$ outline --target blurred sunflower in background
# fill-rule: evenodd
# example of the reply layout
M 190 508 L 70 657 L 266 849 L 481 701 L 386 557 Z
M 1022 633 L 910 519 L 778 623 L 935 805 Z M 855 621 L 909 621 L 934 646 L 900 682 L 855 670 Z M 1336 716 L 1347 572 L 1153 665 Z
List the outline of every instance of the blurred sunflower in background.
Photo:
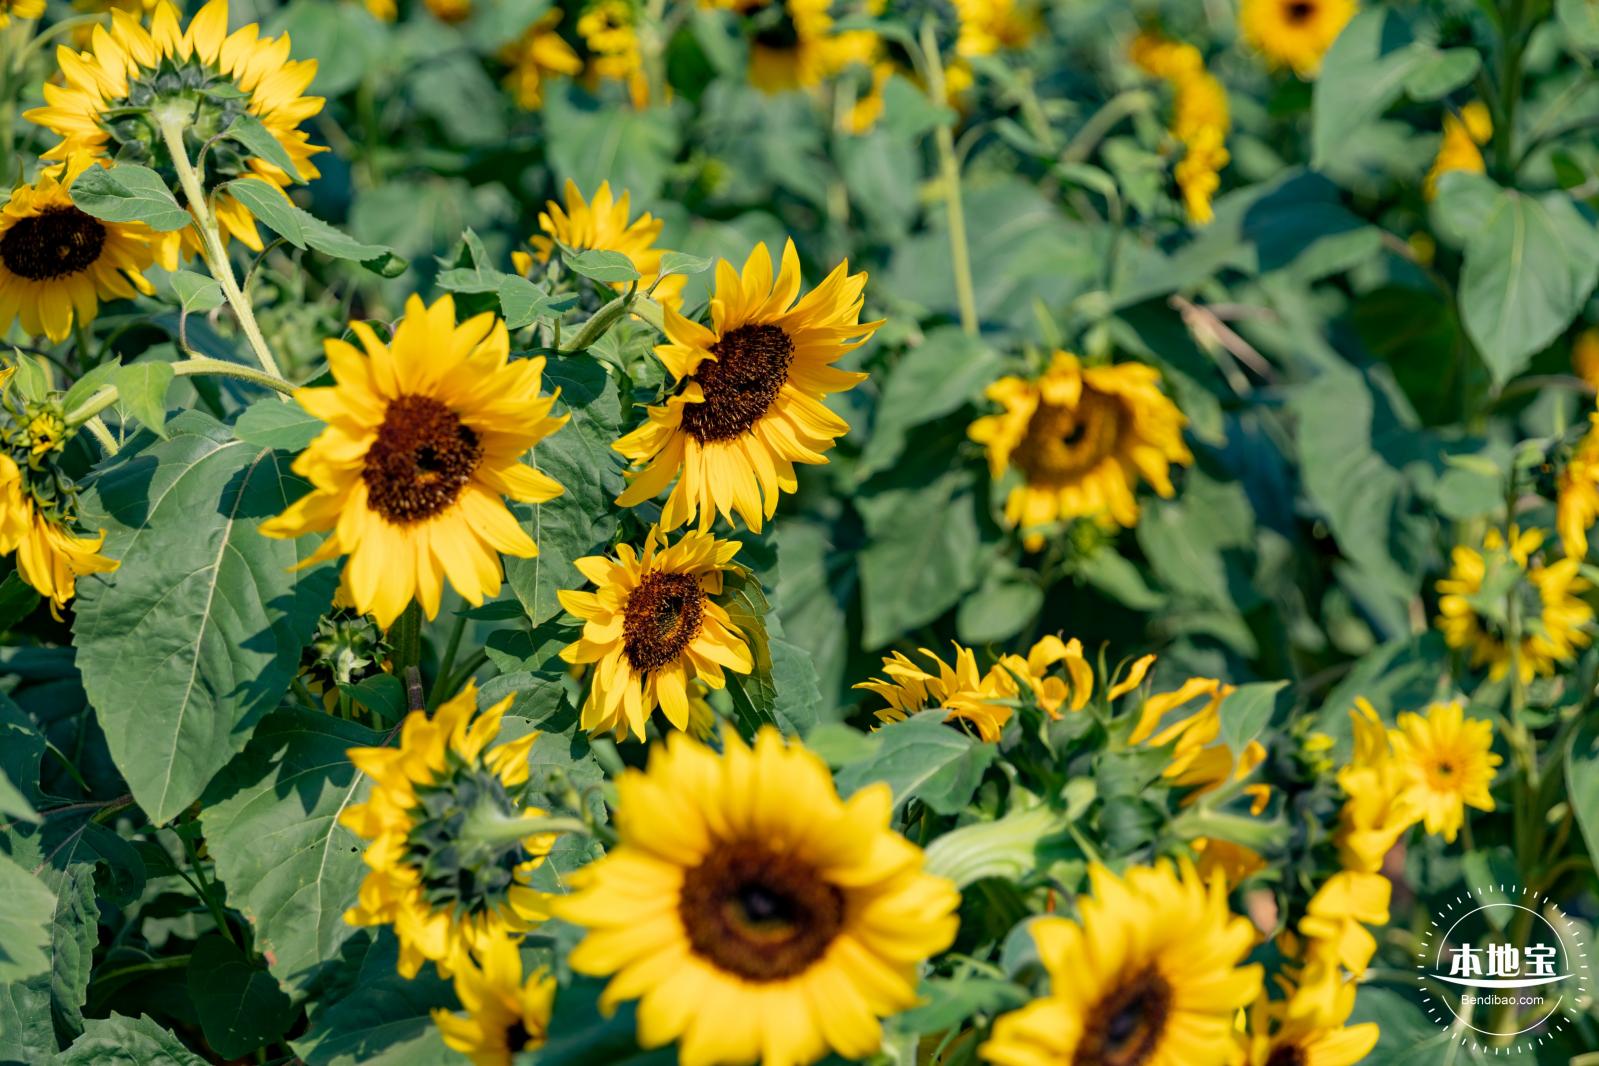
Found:
M 625 87 L 634 107 L 641 108 L 650 103 L 649 83 L 644 69 L 638 31 L 639 12 L 633 0 L 597 0 L 584 9 L 577 22 L 576 29 L 590 54 L 588 71 L 592 79 L 621 82 Z
M 1170 40 L 1153 33 L 1140 33 L 1129 47 L 1129 57 L 1140 69 L 1167 82 L 1173 89 L 1173 114 L 1170 127 L 1172 137 L 1183 147 L 1183 154 L 1174 167 L 1174 178 L 1181 194 L 1190 223 L 1203 226 L 1213 219 L 1212 201 L 1220 185 L 1220 173 L 1231 159 L 1225 143 L 1231 128 L 1231 110 L 1224 85 L 1206 69 L 1202 53 L 1192 45 Z
M 45 0 L 0 0 L 0 30 L 10 25 L 12 19 L 29 20 L 37 19 L 43 15 L 46 7 Z
M 1250 1008 L 1248 1033 L 1239 1038 L 1245 1052 L 1244 1066 L 1357 1066 L 1373 1050 L 1380 1036 L 1379 1026 L 1372 1021 L 1348 1026 L 1348 1019 L 1356 1004 L 1356 985 L 1351 982 L 1338 982 L 1328 1009 L 1306 1009 L 1303 997 L 1293 995 L 1275 1000 L 1262 996 Z
M 446 1045 L 466 1056 L 477 1066 L 510 1066 L 517 1053 L 539 1049 L 546 1041 L 556 990 L 556 981 L 544 968 L 536 969 L 524 978 L 518 942 L 508 937 L 489 940 L 476 950 L 477 960 L 466 960 L 454 977 L 454 989 L 466 1015 L 435 1008 L 431 1013 Z
M 499 55 L 500 60 L 511 68 L 505 82 L 519 106 L 527 110 L 537 110 L 543 106 L 544 86 L 551 75 L 574 76 L 582 72 L 583 62 L 576 52 L 556 30 L 563 16 L 559 10 L 552 10 L 531 25 L 515 40 L 505 45 Z
M 24 117 L 62 137 L 42 158 L 65 161 L 83 152 L 97 159 L 139 163 L 152 167 L 175 185 L 176 168 L 154 120 L 143 113 L 122 116 L 123 108 L 148 109 L 151 117 L 166 109 L 182 109 L 182 141 L 191 162 L 209 145 L 206 170 L 214 186 L 241 175 L 260 178 L 279 188 L 319 176 L 311 157 L 325 149 L 313 145 L 298 125 L 321 111 L 324 99 L 302 95 L 316 74 L 316 61 L 291 61 L 289 37 L 263 38 L 255 23 L 228 34 L 228 0 L 211 0 L 196 13 L 186 29 L 179 28 L 179 10 L 168 0 L 159 0 L 150 16 L 149 27 L 121 7 L 111 10 L 112 28 L 94 27 L 89 50 L 79 52 L 62 45 L 57 52 L 64 84 L 44 84 L 45 106 L 29 110 Z M 214 140 L 243 114 L 256 118 L 294 164 L 293 176 L 230 138 Z M 256 252 L 264 250 L 252 213 L 224 190 L 212 193 L 212 208 L 225 240 L 231 235 Z M 176 270 L 181 255 L 199 252 L 201 238 L 193 226 L 155 235 L 162 267 Z
M 1239 17 L 1240 29 L 1244 40 L 1266 57 L 1273 67 L 1291 67 L 1300 77 L 1309 79 L 1318 74 L 1323 56 L 1358 10 L 1357 0 L 1243 0 Z
M 676 730 L 689 730 L 692 720 L 705 717 L 691 706 L 691 682 L 717 689 L 726 686 L 724 669 L 747 674 L 754 664 L 749 646 L 725 610 L 714 598 L 722 593 L 724 576 L 741 544 L 691 530 L 672 545 L 658 528 L 649 530 L 642 553 L 623 543 L 616 547 L 617 559 L 596 556 L 576 560 L 574 566 L 596 587 L 594 592 L 558 590 L 561 606 L 584 623 L 582 636 L 562 652 L 564 662 L 595 666 L 580 724 L 592 732 L 614 732 L 619 739 L 645 738 L 648 719 L 658 705 Z
M 999 413 L 980 418 L 969 427 L 969 437 L 986 448 L 991 475 L 998 480 L 1014 469 L 1020 480 L 1006 494 L 1005 521 L 1022 531 L 1027 548 L 1036 550 L 1044 544 L 1046 528 L 1067 519 L 1084 518 L 1129 527 L 1137 523 L 1139 509 L 1134 490 L 1142 479 L 1164 497 L 1173 495 L 1169 466 L 1193 462 L 1181 435 L 1187 419 L 1160 390 L 1157 370 L 1138 363 L 1084 367 L 1077 356 L 1057 350 L 1047 370 L 1036 381 L 1008 375 L 990 386 L 985 395 L 1004 409 Z
M 1590 412 L 1589 428 L 1573 449 L 1557 480 L 1556 525 L 1560 535 L 1563 549 L 1567 556 L 1579 560 L 1585 559 L 1588 551 L 1588 532 L 1599 518 L 1599 412 Z M 0 306 L 0 321 L 4 321 L 3 306 Z
M 667 342 L 654 351 L 679 387 L 664 405 L 648 407 L 646 422 L 614 444 L 617 451 L 643 468 L 630 472 L 631 483 L 616 502 L 628 508 L 654 498 L 676 480 L 661 513 L 661 527 L 669 531 L 698 518 L 700 530 L 709 530 L 718 513 L 731 522 L 735 514 L 755 533 L 774 514 L 781 493 L 796 490 L 795 463 L 819 464 L 849 425 L 824 405 L 825 396 L 851 389 L 867 375 L 836 369 L 832 364 L 867 341 L 882 322 L 860 322 L 866 273 L 850 274 L 845 261 L 812 291 L 802 297 L 798 254 L 789 240 L 775 280 L 766 244 L 757 244 L 739 273 L 725 260 L 718 262 L 710 328 L 691 321 L 669 307 L 663 309 Z
M 753 3 L 718 4 L 745 12 L 751 21 L 750 40 L 749 83 L 767 93 L 815 88 L 852 65 L 870 67 L 881 46 L 877 35 L 869 30 L 837 30 L 833 6 L 829 0 L 763 0 Z
M 447 295 L 428 307 L 414 294 L 387 344 L 362 320 L 349 325 L 363 348 L 338 340 L 324 341 L 334 385 L 296 390 L 298 402 L 328 425 L 295 460 L 293 469 L 311 482 L 313 490 L 260 528 L 265 535 L 288 538 L 321 531 L 329 534 L 304 565 L 348 555 L 341 587 L 351 603 L 387 628 L 415 598 L 428 618 L 437 615 L 444 579 L 470 604 L 499 593 L 502 577 L 501 554 L 524 558 L 537 555 L 537 546 L 503 501 L 547 502 L 562 492 L 562 486 L 522 461 L 532 446 L 565 424 L 566 416 L 550 417 L 555 395 L 541 396 L 544 358 L 510 360 L 505 322 L 486 312 L 457 326 L 453 299 Z
M 1464 820 L 1465 806 L 1488 812 L 1495 808 L 1490 789 L 1502 758 L 1492 752 L 1493 732 L 1491 721 L 1466 718 L 1460 701 L 1431 704 L 1425 715 L 1404 712 L 1397 719 L 1398 728 L 1390 733 L 1395 760 L 1405 776 L 1408 799 L 1421 814 L 1427 832 L 1453 842 Z
M 946 723 L 974 731 L 982 741 L 997 742 L 1006 724 L 1015 712 L 1012 703 L 1020 691 L 1010 671 L 998 665 L 980 673 L 973 650 L 956 644 L 953 666 L 928 649 L 920 649 L 920 654 L 930 662 L 925 668 L 898 651 L 883 659 L 883 678 L 872 678 L 853 687 L 880 695 L 889 705 L 874 712 L 876 719 L 885 723 L 901 721 L 922 710 L 930 708 L 944 709 Z
M 628 770 L 616 781 L 618 847 L 574 875 L 575 892 L 556 901 L 557 915 L 587 931 L 568 959 L 576 972 L 610 979 L 600 1001 L 603 1010 L 638 999 L 638 1041 L 646 1049 L 676 1042 L 682 1066 L 761 1062 L 769 1066 L 802 1066 L 833 1052 L 846 1059 L 866 1058 L 882 1046 L 881 1018 L 916 1003 L 920 967 L 928 957 L 950 946 L 956 933 L 959 894 L 949 881 L 923 872 L 923 852 L 891 829 L 892 793 L 885 783 L 870 784 L 843 801 L 821 759 L 765 728 L 751 747 L 729 732 L 722 755 L 679 733 L 651 749 L 647 771 Z
M 654 246 L 665 224 L 646 211 L 630 221 L 630 194 L 626 191 L 614 196 L 609 181 L 603 181 L 591 200 L 586 199 L 576 184 L 568 179 L 564 192 L 564 205 L 548 200 L 538 219 L 540 232 L 529 237 L 534 253 L 512 252 L 513 263 L 520 274 L 527 275 L 535 262 L 548 263 L 558 243 L 581 250 L 589 249 L 613 251 L 625 255 L 640 273 L 639 290 L 646 291 L 654 286 L 653 299 L 662 304 L 680 308 L 686 276 L 678 273 L 657 281 L 663 250 Z M 627 291 L 630 283 L 613 283 L 617 291 Z
M 17 320 L 25 332 L 59 342 L 69 337 L 75 320 L 84 327 L 95 320 L 100 301 L 155 293 L 143 272 L 154 262 L 153 233 L 145 224 L 108 222 L 92 217 L 75 206 L 68 189 L 88 167 L 101 165 L 84 152 L 56 166 L 44 169 L 33 184 L 18 186 L 0 211 L 0 336 Z
M 1261 967 L 1240 965 L 1256 939 L 1251 924 L 1228 910 L 1226 886 L 1219 878 L 1206 885 L 1186 861 L 1178 868 L 1165 861 L 1153 867 L 1133 867 L 1121 878 L 1098 864 L 1089 869 L 1090 893 L 1077 897 L 1078 921 L 1052 917 L 1035 918 L 1029 927 L 1050 982 L 1050 992 L 1027 1006 L 999 1017 L 979 1055 L 1001 1066 L 1058 1066 L 1063 1063 L 1125 1063 L 1140 1066 L 1184 1066 L 1231 1061 L 1235 1053 L 1235 1017 L 1261 992 Z
M 1480 101 L 1472 101 L 1461 107 L 1458 113 L 1450 112 L 1444 115 L 1442 123 L 1442 137 L 1436 157 L 1425 179 L 1423 189 L 1425 198 L 1431 200 L 1437 195 L 1439 181 L 1443 175 L 1450 172 L 1483 173 L 1487 167 L 1481 150 L 1492 139 L 1493 127 L 1491 115 L 1486 105 Z

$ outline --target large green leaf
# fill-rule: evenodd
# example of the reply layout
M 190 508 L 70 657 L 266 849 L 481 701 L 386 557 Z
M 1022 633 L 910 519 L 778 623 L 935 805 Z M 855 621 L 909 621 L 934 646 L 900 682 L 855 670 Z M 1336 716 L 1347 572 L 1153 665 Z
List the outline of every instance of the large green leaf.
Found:
M 844 765 L 836 775 L 838 790 L 845 796 L 875 782 L 886 782 L 892 788 L 896 808 L 915 797 L 937 812 L 947 814 L 958 812 L 968 802 L 997 751 L 996 745 L 981 742 L 945 723 L 942 709 L 933 709 L 883 727 L 873 735 L 874 749 L 868 756 Z
M 177 1037 L 146 1016 L 135 1019 L 113 1013 L 109 1018 L 89 1020 L 84 1032 L 57 1061 L 58 1066 L 205 1066 L 205 1060 L 189 1051 Z
M 350 942 L 329 967 L 337 967 L 346 995 L 312 1013 L 310 1032 L 294 1042 L 294 1048 L 308 1066 L 458 1066 L 461 1056 L 445 1047 L 429 1012 L 434 1008 L 453 1008 L 456 1003 L 448 985 L 429 966 L 410 981 L 397 974 L 398 945 L 389 929 L 364 933 Z
M 259 178 L 241 178 L 228 183 L 225 188 L 231 196 L 246 207 L 260 220 L 297 248 L 315 250 L 331 257 L 358 262 L 368 269 L 385 277 L 396 277 L 406 269 L 408 262 L 387 246 L 361 242 L 295 206 L 279 188 Z
M 1433 49 L 1415 44 L 1403 15 L 1388 7 L 1373 7 L 1360 12 L 1344 29 L 1325 56 L 1315 86 L 1312 110 L 1312 159 L 1317 168 L 1325 166 L 1363 126 L 1375 120 L 1404 92 L 1407 81 L 1434 56 Z
M 0 855 L 0 984 L 28 979 L 49 969 L 51 962 L 47 951 L 50 941 L 49 924 L 55 909 L 55 895 L 34 875 L 8 858 Z
M 549 163 L 560 183 L 570 180 L 589 195 L 604 181 L 610 181 L 614 190 L 628 190 L 637 202 L 655 197 L 678 151 L 679 131 L 664 108 L 638 109 L 602 106 L 583 93 L 558 87 L 547 94 L 543 114 Z
M 141 222 L 158 231 L 171 231 L 183 228 L 193 221 L 187 210 L 180 206 L 160 176 L 150 169 L 135 165 L 122 165 L 110 168 L 91 166 L 77 178 L 70 190 L 74 203 L 88 214 L 112 222 Z
M 291 1001 L 264 967 L 252 962 L 234 943 L 215 933 L 196 944 L 187 973 L 189 990 L 209 1046 L 226 1058 L 238 1058 L 281 1038 L 296 1014 Z
M 219 878 L 228 886 L 230 903 L 245 914 L 255 928 L 257 945 L 270 958 L 272 971 L 290 991 L 304 991 L 354 930 L 341 917 L 354 902 L 363 873 L 360 838 L 336 823 L 340 813 L 362 799 L 367 783 L 348 758 L 348 748 L 380 744 L 381 736 L 356 724 L 322 714 L 291 709 L 276 712 L 262 721 L 248 749 L 213 782 L 201 820 Z
M 332 597 L 336 574 L 328 565 L 297 573 L 293 568 L 312 553 L 315 538 L 274 540 L 259 533 L 259 521 L 281 512 L 301 491 L 284 454 L 232 440 L 222 426 L 192 413 L 172 422 L 172 439 L 126 450 L 102 473 L 82 503 L 87 524 L 110 527 L 105 551 L 122 562 L 115 573 L 79 583 L 75 632 L 84 685 L 116 762 L 137 801 L 157 824 L 169 821 L 197 798 L 209 780 L 248 740 L 255 721 L 278 703 L 299 666 L 300 652 Z
M 73 863 L 60 872 L 50 871 L 44 878 L 55 883 L 56 900 L 50 923 L 50 954 L 49 991 L 53 1011 L 65 1030 L 74 1035 L 82 1031 L 84 1022 L 82 1012 L 93 961 L 93 953 L 98 943 L 99 908 L 95 888 L 95 865 L 88 863 Z
M 876 407 L 875 419 L 856 472 L 862 479 L 889 467 L 901 454 L 910 430 L 980 399 L 984 388 L 998 376 L 998 355 L 992 348 L 951 325 L 929 331 L 922 341 L 903 355 L 880 382 L 882 393 Z
M 1599 856 L 1599 719 L 1589 717 L 1576 732 L 1565 754 L 1566 785 L 1571 806 L 1580 828 L 1590 856 Z

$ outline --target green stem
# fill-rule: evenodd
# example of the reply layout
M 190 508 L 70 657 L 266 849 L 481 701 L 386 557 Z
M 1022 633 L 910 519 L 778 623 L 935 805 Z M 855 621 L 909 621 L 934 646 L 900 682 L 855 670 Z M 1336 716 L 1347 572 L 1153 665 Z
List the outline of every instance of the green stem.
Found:
M 94 418 L 117 402 L 119 398 L 118 387 L 109 385 L 101 388 L 88 399 L 64 416 L 69 427 L 85 423 Z
M 1493 135 L 1495 173 L 1503 183 L 1511 183 L 1514 177 L 1513 154 L 1516 112 L 1521 96 L 1522 68 L 1527 35 L 1524 29 L 1526 10 L 1526 0 L 1512 0 L 1504 27 L 1504 52 L 1499 89 L 1499 102 L 1497 120 Z
M 940 182 L 946 205 L 952 264 L 961 328 L 969 336 L 977 336 L 980 328 L 976 304 L 961 188 L 961 169 L 954 142 L 953 119 L 940 122 L 935 132 L 935 142 L 940 168 Z M 947 90 L 944 70 L 933 19 L 923 20 L 920 36 L 920 45 L 926 69 L 930 97 L 937 107 L 946 108 Z
M 421 632 L 422 614 L 420 604 L 413 598 L 392 626 L 389 635 L 389 641 L 393 649 L 392 660 L 396 673 L 403 675 L 407 669 L 418 668 L 421 660 Z
M 590 826 L 579 818 L 559 815 L 528 818 L 509 817 L 479 807 L 466 818 L 459 833 L 463 842 L 499 846 L 515 844 L 529 836 L 556 833 L 590 834 Z
M 1061 163 L 1077 163 L 1086 160 L 1102 140 L 1115 126 L 1128 117 L 1151 107 L 1154 97 L 1149 91 L 1142 89 L 1128 89 L 1114 96 L 1098 109 L 1081 127 L 1058 157 Z
M 569 347 L 562 349 L 563 356 L 585 351 L 605 335 L 626 313 L 631 307 L 637 292 L 636 280 L 627 293 L 617 297 L 601 308 L 585 323 L 577 336 Z
M 206 357 L 197 356 L 173 363 L 174 376 L 215 375 L 233 377 L 272 389 L 286 396 L 292 395 L 296 388 L 294 384 L 275 374 L 261 371 L 245 365 Z
M 468 619 L 465 611 L 456 614 L 440 663 L 430 702 L 436 704 L 451 694 L 444 686 L 450 679 Z
M 107 455 L 115 455 L 120 449 L 120 445 L 116 438 L 111 434 L 108 428 L 100 417 L 96 416 L 85 421 L 84 426 L 96 440 Z
M 166 105 L 152 112 L 177 173 L 189 207 L 201 235 L 204 255 L 207 265 L 235 313 L 254 355 L 266 373 L 281 379 L 280 369 L 264 338 L 249 301 L 241 290 L 222 241 L 217 221 L 210 209 L 201 178 L 188 158 L 183 140 L 183 131 L 190 117 L 182 106 Z

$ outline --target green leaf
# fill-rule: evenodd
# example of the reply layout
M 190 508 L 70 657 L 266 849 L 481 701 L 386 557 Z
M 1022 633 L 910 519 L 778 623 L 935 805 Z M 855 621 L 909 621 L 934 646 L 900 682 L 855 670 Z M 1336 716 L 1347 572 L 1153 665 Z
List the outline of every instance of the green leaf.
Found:
M 25 619 L 37 606 L 42 596 L 14 570 L 0 582 L 0 632 L 9 629 Z
M 1405 93 L 1414 100 L 1429 101 L 1442 99 L 1474 78 L 1481 67 L 1481 57 L 1475 49 L 1462 47 L 1427 53 L 1411 70 L 1405 81 Z
M 359 262 L 367 269 L 384 277 L 396 277 L 405 271 L 409 262 L 386 246 L 362 243 L 295 206 L 279 188 L 260 179 L 244 178 L 229 182 L 223 188 L 264 223 L 297 248 L 310 248 L 335 258 Z
M 507 581 L 535 626 L 561 612 L 555 591 L 585 587 L 586 581 L 575 569 L 573 561 L 601 549 L 615 533 L 616 520 L 613 502 L 622 489 L 621 459 L 610 447 L 620 434 L 621 405 L 615 382 L 611 380 L 603 365 L 587 355 L 549 358 L 545 376 L 546 390 L 562 390 L 553 413 L 570 412 L 571 421 L 533 448 L 533 463 L 563 486 L 565 492 L 548 503 L 516 508 L 524 527 L 539 546 L 539 555 L 531 559 L 506 559 Z
M 182 310 L 186 313 L 204 314 L 221 306 L 225 299 L 219 284 L 211 277 L 187 270 L 178 270 L 171 275 L 171 285 L 179 300 Z
M 449 985 L 428 966 L 412 980 L 403 979 L 397 972 L 398 946 L 391 930 L 384 928 L 374 932 L 363 931 L 349 942 L 329 966 L 347 972 L 349 994 L 312 1014 L 310 1031 L 292 1044 L 307 1066 L 458 1066 L 461 1056 L 445 1047 L 431 1016 L 431 1009 L 456 1007 Z
M 160 232 L 179 230 L 192 222 L 189 212 L 179 205 L 163 180 L 156 172 L 145 167 L 125 164 L 110 168 L 91 166 L 76 179 L 70 191 L 74 203 L 85 212 L 99 219 L 114 222 L 142 222 Z
M 50 995 L 38 980 L 24 982 L 0 983 L 0 1061 L 10 1066 L 18 1062 L 27 1066 L 59 1066 L 58 1046 L 51 1010 Z
M 1272 719 L 1278 695 L 1288 684 L 1284 681 L 1243 684 L 1224 700 L 1220 708 L 1222 738 L 1235 755 L 1242 753 L 1248 744 L 1260 736 Z
M 292 182 L 299 183 L 303 181 L 293 158 L 273 133 L 255 116 L 245 113 L 236 117 L 223 136 L 239 142 L 253 155 L 279 168 Z
M 614 1011 L 602 1012 L 597 1002 L 606 982 L 591 978 L 576 978 L 568 985 L 564 985 L 556 992 L 559 1006 L 552 1019 L 548 1040 L 537 1056 L 538 1066 L 673 1066 L 679 1060 L 673 1047 L 647 1052 L 638 1049 L 636 1004 L 628 1001 Z
M 237 1059 L 279 1039 L 294 1019 L 295 1007 L 266 969 L 254 965 L 236 945 L 217 933 L 202 938 L 195 946 L 187 971 L 188 988 L 208 1044 L 224 1058 Z
M 1402 15 L 1391 8 L 1375 7 L 1361 11 L 1347 24 L 1326 55 L 1314 87 L 1312 111 L 1312 162 L 1320 170 L 1367 124 L 1375 120 L 1401 95 L 1410 79 L 1429 59 L 1433 50 L 1413 43 L 1410 29 Z
M 951 879 L 959 889 L 989 877 L 1020 880 L 1040 866 L 1038 850 L 1047 837 L 1065 833 L 1067 820 L 1061 813 L 1042 804 L 1028 809 L 1015 809 L 999 820 L 974 822 L 946 832 L 931 842 L 926 851 L 927 871 Z
M 892 788 L 896 809 L 915 797 L 940 814 L 954 814 L 968 804 L 985 770 L 997 754 L 997 745 L 983 743 L 944 723 L 944 711 L 932 708 L 900 722 L 890 723 L 877 732 L 878 746 L 869 758 L 843 766 L 835 777 L 840 794 L 846 796 L 872 783 L 885 782 Z
M 600 282 L 613 283 L 636 281 L 641 275 L 632 262 L 625 254 L 605 249 L 574 250 L 562 247 L 562 257 L 567 266 L 576 273 Z
M 723 594 L 718 600 L 747 641 L 754 661 L 750 674 L 727 673 L 728 688 L 743 736 L 752 737 L 763 725 L 774 725 L 789 736 L 805 735 L 816 724 L 821 700 L 815 669 L 803 651 L 777 636 L 778 625 L 757 576 L 751 571 L 740 569 L 725 574 Z
M 240 413 L 234 425 L 234 434 L 240 441 L 260 447 L 299 452 L 306 448 L 325 427 L 325 423 L 310 414 L 295 400 L 284 402 L 277 399 L 266 399 L 252 404 Z
M 1599 0 L 1556 0 L 1556 12 L 1559 23 L 1570 45 L 1577 50 L 1592 53 L 1599 53 Z
M 557 318 L 565 301 L 561 299 L 553 299 L 548 291 L 523 277 L 508 275 L 499 283 L 497 294 L 508 329 L 513 331 L 522 329 L 537 322 L 550 321 Z
M 712 258 L 693 255 L 684 252 L 668 251 L 662 254 L 657 274 L 661 278 L 676 274 L 693 276 L 702 273 L 711 268 L 714 260 Z
M 50 941 L 49 925 L 56 905 L 55 895 L 36 877 L 4 855 L 0 855 L 0 984 L 28 979 L 49 969 L 52 962 L 47 951 Z
M 89 1020 L 82 1035 L 57 1060 L 57 1066 L 206 1066 L 205 1060 L 189 1051 L 177 1037 L 146 1016 L 134 1019 L 113 1013 L 109 1018 Z
M 173 364 L 158 360 L 147 360 L 122 366 L 113 377 L 119 393 L 118 407 L 159 436 L 165 437 L 166 409 L 165 396 L 174 376 Z
M 902 453 L 911 429 L 949 414 L 981 399 L 984 388 L 998 376 L 1000 363 L 997 351 L 977 338 L 969 337 L 955 325 L 933 328 L 879 380 L 882 389 L 871 434 L 866 441 L 856 473 L 861 480 L 892 466 Z
M 957 632 L 962 643 L 977 646 L 1004 641 L 1022 632 L 1042 610 L 1045 598 L 1044 591 L 1035 581 L 1009 564 L 993 568 L 978 590 L 961 601 L 956 616 Z
M 37 824 L 41 819 L 25 795 L 8 779 L 4 773 L 0 771 L 0 816 Z
M 269 956 L 271 970 L 289 990 L 302 993 L 355 930 L 342 920 L 343 912 L 354 903 L 363 872 L 361 839 L 336 823 L 341 812 L 364 799 L 367 782 L 348 759 L 348 748 L 381 744 L 381 736 L 358 725 L 324 714 L 291 709 L 276 712 L 262 721 L 249 747 L 211 785 L 201 820 L 219 878 L 229 888 L 229 902 L 245 914 L 254 927 L 258 949 Z
M 1512 190 L 1502 190 L 1493 208 L 1466 245 L 1459 295 L 1465 329 L 1483 356 L 1496 383 L 1502 384 L 1524 369 L 1531 357 L 1559 336 L 1581 310 L 1599 279 L 1599 233 L 1564 192 L 1556 192 L 1537 198 Z
M 1599 718 L 1590 716 L 1578 728 L 1565 754 L 1566 784 L 1569 800 L 1590 855 L 1599 855 Z
M 82 1012 L 98 940 L 99 907 L 95 889 L 95 866 L 91 863 L 72 863 L 56 877 L 56 902 L 50 922 L 50 953 L 49 988 L 53 1010 L 69 1032 L 74 1035 L 82 1031 L 84 1024 Z
M 679 153 L 679 125 L 666 107 L 639 108 L 595 106 L 593 98 L 577 86 L 550 86 L 541 115 L 545 127 L 544 149 L 559 186 L 572 180 L 580 189 L 591 192 L 607 179 L 614 190 L 628 189 L 635 204 L 655 200 Z
M 117 572 L 79 583 L 74 630 L 83 682 L 116 764 L 140 805 L 157 825 L 169 821 L 198 797 L 208 781 L 247 742 L 255 723 L 286 691 L 319 616 L 330 604 L 337 575 L 331 567 L 294 571 L 315 549 L 315 537 L 281 541 L 260 534 L 258 523 L 284 510 L 301 491 L 281 454 L 231 439 L 224 426 L 189 412 L 175 421 L 172 439 L 123 450 L 102 472 L 81 503 L 88 525 L 109 528 L 105 552 L 122 562 Z

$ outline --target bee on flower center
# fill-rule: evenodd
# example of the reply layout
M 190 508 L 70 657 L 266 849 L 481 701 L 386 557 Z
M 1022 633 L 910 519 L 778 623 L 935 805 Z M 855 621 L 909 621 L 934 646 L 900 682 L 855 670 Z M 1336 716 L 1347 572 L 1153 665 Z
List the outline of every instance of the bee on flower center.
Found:
M 0 236 L 0 260 L 11 273 L 32 281 L 54 280 L 82 272 L 98 260 L 106 240 L 106 229 L 102 223 L 75 207 L 63 206 L 46 209 L 38 215 L 21 219 Z
M 478 435 L 444 404 L 428 396 L 404 395 L 391 402 L 364 460 L 362 473 L 372 507 L 386 518 L 398 524 L 408 524 L 434 516 L 453 504 L 479 465 L 484 452 Z
M 684 427 L 701 443 L 734 439 L 745 433 L 766 414 L 785 384 L 794 355 L 794 342 L 781 327 L 770 324 L 751 324 L 730 331 L 709 349 L 718 358 L 702 362 L 693 375 L 704 395 L 704 403 L 686 405 L 683 412 Z
M 640 673 L 648 673 L 676 660 L 699 633 L 702 626 L 705 595 L 695 574 L 656 571 L 646 575 L 638 586 L 629 596 L 624 614 L 624 651 L 630 665 Z

